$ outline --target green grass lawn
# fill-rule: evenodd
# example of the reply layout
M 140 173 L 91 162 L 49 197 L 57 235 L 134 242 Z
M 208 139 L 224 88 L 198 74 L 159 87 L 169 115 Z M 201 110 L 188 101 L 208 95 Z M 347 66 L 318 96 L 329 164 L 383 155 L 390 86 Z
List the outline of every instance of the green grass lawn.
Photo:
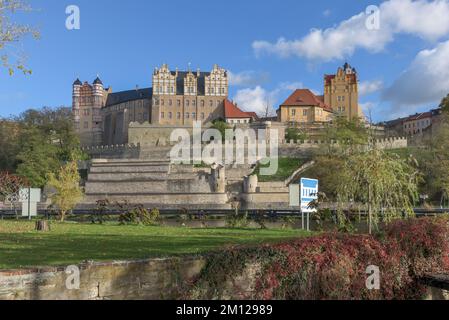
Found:
M 268 176 L 264 176 L 260 175 L 260 166 L 256 169 L 256 173 L 258 176 L 260 182 L 273 182 L 284 181 L 287 179 L 297 170 L 304 164 L 304 160 L 293 158 L 279 158 L 279 169 L 275 175 Z M 269 165 L 264 165 L 261 167 L 269 167 Z
M 54 266 L 76 264 L 87 260 L 91 261 L 103 261 L 136 259 L 202 253 L 234 245 L 255 244 L 280 241 L 308 235 L 305 231 L 295 230 L 267 230 L 245 229 L 196 229 L 167 227 L 125 226 L 110 224 L 102 225 L 67 223 L 63 224 L 52 222 L 50 233 L 40 233 L 33 231 L 34 223 L 26 221 L 0 221 L 0 269 L 13 269 L 43 266 Z

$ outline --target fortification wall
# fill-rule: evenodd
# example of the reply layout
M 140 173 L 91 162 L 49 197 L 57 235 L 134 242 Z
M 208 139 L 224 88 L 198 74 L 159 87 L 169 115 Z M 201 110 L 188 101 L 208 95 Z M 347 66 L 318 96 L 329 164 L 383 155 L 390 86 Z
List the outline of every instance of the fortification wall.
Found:
M 140 150 L 141 148 L 139 144 L 125 144 L 121 145 L 99 146 L 85 147 L 81 150 L 88 154 L 91 158 L 96 159 L 138 159 L 140 156 Z

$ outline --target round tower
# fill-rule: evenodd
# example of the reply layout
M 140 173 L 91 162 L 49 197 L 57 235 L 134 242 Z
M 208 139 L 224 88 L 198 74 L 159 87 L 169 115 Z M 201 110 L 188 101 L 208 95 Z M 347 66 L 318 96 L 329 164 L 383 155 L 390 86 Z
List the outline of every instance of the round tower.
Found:
M 77 78 L 73 84 L 72 99 L 72 112 L 76 130 L 77 129 L 79 129 L 80 119 L 80 109 L 81 89 L 82 85 L 81 81 Z
M 94 103 L 94 107 L 100 107 L 101 109 L 101 102 L 103 97 L 104 91 L 104 87 L 102 82 L 98 76 L 97 77 L 93 83 L 93 89 Z

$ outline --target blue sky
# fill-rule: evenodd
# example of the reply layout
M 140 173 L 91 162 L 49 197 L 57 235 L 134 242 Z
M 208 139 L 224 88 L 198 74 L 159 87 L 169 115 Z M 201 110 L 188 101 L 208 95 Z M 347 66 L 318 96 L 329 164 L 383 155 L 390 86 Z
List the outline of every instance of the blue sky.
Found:
M 358 70 L 363 94 L 360 99 L 361 105 L 370 112 L 375 122 L 436 107 L 441 99 L 449 90 L 449 0 L 329 1 L 310 1 L 282 0 L 278 1 L 234 0 L 151 1 L 145 0 L 114 1 L 98 0 L 94 1 L 80 0 L 65 1 L 33 0 L 32 4 L 36 11 L 18 16 L 19 21 L 39 27 L 42 36 L 38 42 L 28 39 L 22 44 L 28 58 L 27 65 L 34 71 L 31 76 L 20 75 L 8 76 L 6 70 L 0 70 L 0 116 L 17 114 L 27 109 L 71 104 L 71 86 L 76 77 L 92 82 L 98 73 L 104 83 L 115 91 L 151 86 L 151 70 L 163 63 L 185 70 L 190 62 L 193 69 L 210 70 L 215 62 L 232 73 L 231 98 L 236 100 L 243 109 L 260 110 L 267 101 L 276 107 L 287 98 L 292 89 L 302 87 L 321 93 L 323 89 L 323 74 L 335 72 L 346 60 Z M 65 27 L 66 7 L 73 4 L 79 6 L 81 13 L 81 29 L 68 31 Z M 371 31 L 364 27 L 365 11 L 370 4 L 380 7 L 380 30 Z

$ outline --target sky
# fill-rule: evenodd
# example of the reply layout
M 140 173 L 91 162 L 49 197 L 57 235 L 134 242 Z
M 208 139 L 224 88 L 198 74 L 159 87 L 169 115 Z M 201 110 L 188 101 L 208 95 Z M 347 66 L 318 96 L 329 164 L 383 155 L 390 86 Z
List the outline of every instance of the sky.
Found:
M 168 1 L 130 0 L 126 1 L 88 0 L 32 0 L 33 11 L 14 15 L 13 20 L 33 26 L 40 30 L 41 36 L 38 41 L 27 38 L 16 48 L 6 48 L 9 55 L 26 54 L 26 64 L 32 71 L 31 75 L 16 74 L 10 77 L 6 69 L 0 69 L 0 117 L 16 115 L 30 108 L 70 106 L 72 85 L 77 76 L 83 81 L 92 82 L 98 74 L 106 86 L 111 86 L 114 92 L 150 86 L 153 69 L 167 62 L 170 68 L 211 70 L 216 63 L 230 72 L 230 98 L 246 111 L 262 111 L 268 103 L 276 109 L 296 88 L 308 88 L 317 94 L 323 91 L 323 75 L 332 74 L 347 61 L 358 70 L 360 85 L 360 105 L 374 123 L 435 108 L 449 91 L 449 0 L 390 0 L 386 1 L 322 0 L 309 1 L 287 0 L 220 0 L 174 0 Z M 75 4 L 80 10 L 80 30 L 66 29 L 66 7 Z M 368 6 L 377 6 L 374 13 Z

